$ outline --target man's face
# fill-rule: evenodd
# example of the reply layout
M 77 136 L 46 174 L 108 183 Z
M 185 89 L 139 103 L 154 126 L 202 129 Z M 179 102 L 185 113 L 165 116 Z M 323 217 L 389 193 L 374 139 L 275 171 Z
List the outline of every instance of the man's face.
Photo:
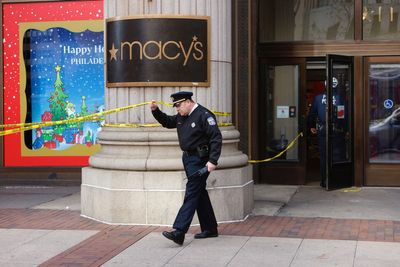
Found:
M 175 104 L 176 111 L 182 116 L 187 116 L 190 112 L 192 108 L 191 102 L 189 100 L 185 100 L 181 102 Z

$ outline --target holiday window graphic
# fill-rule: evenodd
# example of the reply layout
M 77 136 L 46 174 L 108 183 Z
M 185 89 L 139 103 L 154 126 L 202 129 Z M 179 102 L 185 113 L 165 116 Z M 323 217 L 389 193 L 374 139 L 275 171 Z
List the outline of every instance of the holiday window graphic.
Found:
M 27 43 L 23 43 L 26 31 L 33 29 L 44 31 L 48 29 L 60 27 L 75 32 L 83 32 L 87 30 L 95 32 L 103 32 L 103 0 L 94 0 L 92 1 L 76 1 L 13 3 L 4 3 L 2 15 L 3 21 L 2 29 L 3 45 L 3 124 L 11 124 L 25 122 L 29 122 L 32 117 L 29 108 L 31 104 L 27 88 L 30 81 L 30 73 L 28 69 L 30 65 L 30 60 L 25 67 L 24 57 L 29 58 L 23 53 L 29 53 L 29 50 L 22 50 Z M 88 147 L 84 145 L 76 145 L 64 150 L 49 149 L 45 148 L 34 150 L 28 146 L 32 141 L 31 130 L 19 133 L 6 135 L 3 140 L 3 162 L 5 167 L 18 166 L 87 166 L 89 157 L 99 150 L 99 144 Z M 62 68 L 60 74 L 61 79 L 67 91 L 68 82 L 64 76 L 66 70 Z M 55 70 L 47 70 L 54 75 L 50 87 L 54 92 Z
M 29 43 L 29 53 L 23 53 L 29 56 L 30 81 L 27 85 L 31 104 L 28 108 L 28 115 L 30 112 L 32 122 L 41 122 L 67 120 L 83 117 L 103 110 L 104 94 L 103 65 L 104 61 L 103 38 L 103 33 L 90 31 L 74 32 L 61 27 L 47 29 L 46 31 L 30 30 L 25 33 L 25 44 Z M 101 128 L 101 121 L 87 121 L 85 122 L 70 122 L 63 124 L 38 128 L 32 131 L 32 143 L 26 142 L 26 147 L 36 150 L 43 148 L 54 150 L 64 150 L 76 145 L 83 145 L 90 147 L 96 144 L 96 137 Z

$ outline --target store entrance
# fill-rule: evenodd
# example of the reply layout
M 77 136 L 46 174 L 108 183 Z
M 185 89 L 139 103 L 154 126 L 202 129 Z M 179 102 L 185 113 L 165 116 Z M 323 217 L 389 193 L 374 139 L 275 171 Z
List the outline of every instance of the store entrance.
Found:
M 260 59 L 260 87 L 255 100 L 257 104 L 258 137 L 254 139 L 258 159 L 268 159 L 268 161 L 258 164 L 255 169 L 258 174 L 258 182 L 262 183 L 283 184 L 320 184 L 321 177 L 325 177 L 323 185 L 327 190 L 353 184 L 352 135 L 352 72 L 352 64 L 346 65 L 341 56 L 337 61 L 332 61 L 332 57 L 328 56 L 327 58 Z M 313 99 L 325 92 L 325 105 L 319 114 L 320 120 L 314 121 L 314 126 L 310 125 L 308 118 Z M 343 143 L 339 144 L 337 136 L 346 135 Z M 325 81 L 329 81 L 327 85 L 336 90 L 326 90 Z M 319 132 L 310 133 L 310 128 L 318 128 Z M 324 135 L 324 144 L 320 144 L 322 131 Z

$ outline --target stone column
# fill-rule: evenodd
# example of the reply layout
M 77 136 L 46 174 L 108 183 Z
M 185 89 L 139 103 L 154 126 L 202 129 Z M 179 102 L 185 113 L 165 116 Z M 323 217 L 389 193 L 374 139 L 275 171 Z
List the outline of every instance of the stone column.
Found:
M 125 128 L 107 126 L 98 135 L 99 142 L 102 146 L 101 151 L 90 158 L 90 166 L 82 169 L 81 203 L 83 216 L 107 223 L 118 224 L 138 224 L 171 225 L 183 201 L 186 179 L 181 159 L 181 152 L 178 143 L 176 129 L 168 130 L 161 127 L 151 128 Z M 154 14 L 211 16 L 211 87 L 151 87 L 105 88 L 105 102 L 107 110 L 153 100 L 170 102 L 169 96 L 174 92 L 182 90 L 193 92 L 195 101 L 212 110 L 219 111 L 232 112 L 232 101 L 231 0 L 104 0 L 104 7 L 106 18 L 121 16 Z M 247 165 L 247 156 L 238 150 L 239 133 L 234 126 L 221 127 L 223 138 L 223 147 L 218 169 L 211 174 L 206 183 L 218 222 L 242 220 L 253 210 L 253 184 L 251 167 Z M 107 124 L 143 124 L 156 122 L 153 117 L 148 106 L 109 115 L 105 118 Z M 161 105 L 162 110 L 168 114 L 175 114 L 175 109 Z M 231 117 L 217 117 L 218 122 L 231 122 Z M 197 215 L 192 223 L 197 224 Z

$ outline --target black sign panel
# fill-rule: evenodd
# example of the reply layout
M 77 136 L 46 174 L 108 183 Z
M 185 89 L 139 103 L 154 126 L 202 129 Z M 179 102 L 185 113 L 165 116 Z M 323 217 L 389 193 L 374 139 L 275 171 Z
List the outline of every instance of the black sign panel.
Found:
M 209 55 L 209 25 L 209 17 L 185 17 L 147 16 L 145 17 L 121 17 L 106 20 L 106 71 L 107 87 L 132 86 L 209 86 L 210 80 L 209 64 L 210 60 Z

